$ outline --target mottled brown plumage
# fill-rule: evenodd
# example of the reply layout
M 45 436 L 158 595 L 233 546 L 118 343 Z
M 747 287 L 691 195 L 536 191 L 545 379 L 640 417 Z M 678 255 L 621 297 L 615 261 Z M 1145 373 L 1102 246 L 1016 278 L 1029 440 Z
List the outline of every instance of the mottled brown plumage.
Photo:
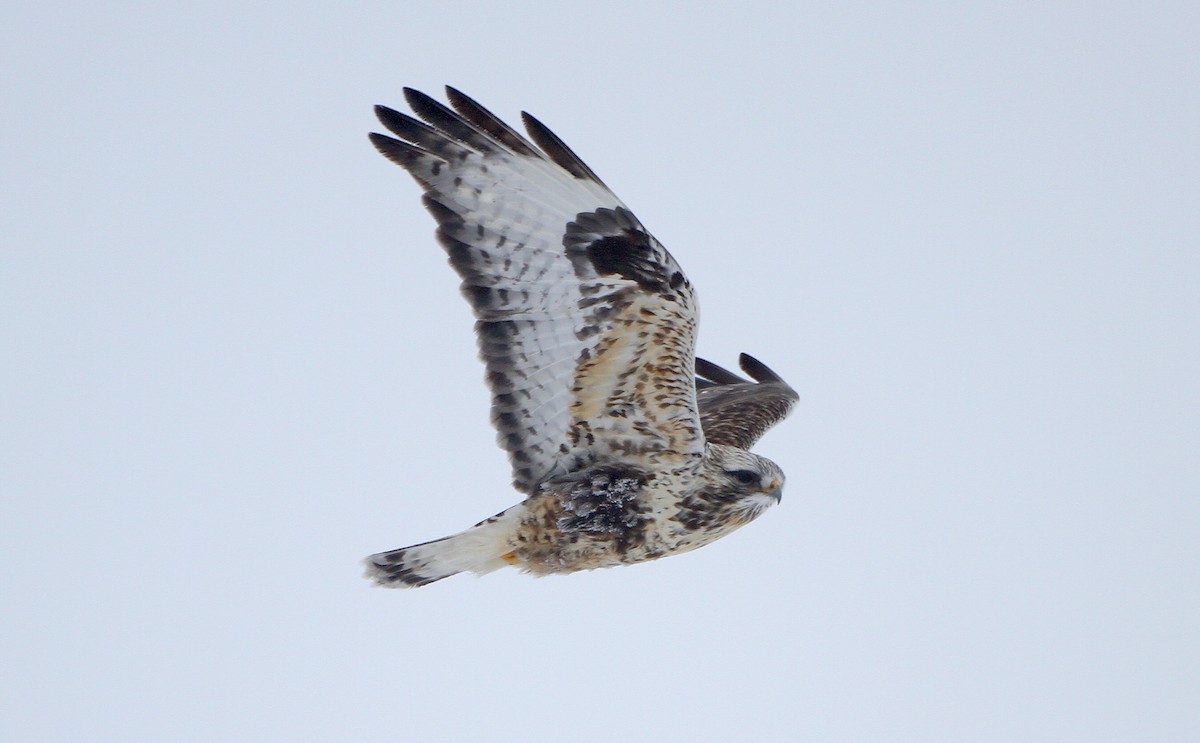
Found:
M 739 361 L 741 367 L 754 381 L 749 381 L 704 359 L 696 358 L 697 392 L 703 432 L 708 442 L 722 444 L 749 450 L 765 432 L 788 415 L 798 400 L 798 395 L 789 385 L 762 363 L 747 354 L 741 354 Z
M 535 574 L 561 573 L 640 562 L 693 549 L 736 529 L 779 500 L 784 478 L 777 465 L 746 450 L 772 425 L 787 415 L 797 394 L 762 364 L 744 355 L 740 364 L 756 384 L 693 356 L 698 313 L 694 288 L 674 258 L 578 156 L 540 122 L 523 115 L 532 143 L 467 96 L 448 87 L 449 107 L 408 88 L 405 98 L 421 120 L 378 106 L 379 119 L 397 138 L 372 133 L 371 140 L 384 156 L 405 168 L 425 190 L 424 203 L 438 223 L 437 237 L 462 280 L 462 292 L 475 310 L 477 337 L 493 398 L 492 417 L 500 444 L 510 454 L 514 485 L 527 500 L 455 536 L 367 557 L 368 575 L 384 586 L 419 586 L 462 571 L 482 573 L 509 564 Z

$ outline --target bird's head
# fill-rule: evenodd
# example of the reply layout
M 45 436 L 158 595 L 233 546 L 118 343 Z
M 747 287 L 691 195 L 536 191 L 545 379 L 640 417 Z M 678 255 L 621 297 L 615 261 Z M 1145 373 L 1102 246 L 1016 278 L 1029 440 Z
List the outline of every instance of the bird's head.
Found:
M 726 512 L 729 518 L 740 525 L 749 521 L 780 501 L 785 477 L 778 465 L 766 458 L 745 450 L 727 446 L 714 444 L 709 447 L 706 477 L 707 482 L 704 497 L 716 507 Z

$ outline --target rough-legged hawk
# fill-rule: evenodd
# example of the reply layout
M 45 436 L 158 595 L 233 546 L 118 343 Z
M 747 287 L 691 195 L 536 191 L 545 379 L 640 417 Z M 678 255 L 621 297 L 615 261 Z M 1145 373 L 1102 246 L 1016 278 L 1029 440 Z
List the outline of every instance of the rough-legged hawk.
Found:
M 513 467 L 515 486 L 527 499 L 457 535 L 367 557 L 370 578 L 385 586 L 420 586 L 463 571 L 484 573 L 509 564 L 535 574 L 562 573 L 641 562 L 694 549 L 733 531 L 779 501 L 785 477 L 777 464 L 748 451 L 764 432 L 787 415 L 798 396 L 783 380 L 754 358 L 742 354 L 739 365 L 753 382 L 694 356 L 697 315 L 696 293 L 678 263 L 584 162 L 538 120 L 522 114 L 531 142 L 463 93 L 447 87 L 450 108 L 417 91 L 404 90 L 417 119 L 382 106 L 376 109 L 380 122 L 398 138 L 371 133 L 370 139 L 382 154 L 408 171 L 425 191 L 423 201 L 438 223 L 437 236 L 462 280 L 462 292 L 474 308 L 479 346 L 493 398 L 492 420 Z

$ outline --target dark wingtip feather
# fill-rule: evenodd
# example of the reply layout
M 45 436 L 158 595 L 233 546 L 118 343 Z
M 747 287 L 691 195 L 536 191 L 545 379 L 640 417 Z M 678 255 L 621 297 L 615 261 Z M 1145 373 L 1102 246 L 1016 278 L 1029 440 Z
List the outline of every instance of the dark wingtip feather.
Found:
M 422 119 L 440 131 L 481 152 L 494 151 L 496 143 L 488 133 L 482 130 L 455 111 L 424 93 L 411 88 L 404 88 L 404 95 L 412 110 Z
M 377 118 L 383 126 L 398 137 L 411 142 L 419 141 L 419 130 L 428 128 L 422 123 L 403 113 L 382 105 L 375 105 L 374 110 Z
M 457 114 L 440 102 L 428 95 L 416 89 L 405 87 L 403 90 L 406 101 L 414 112 L 424 120 L 438 127 L 442 127 L 444 121 L 447 117 L 453 120 L 458 120 Z
M 445 88 L 447 98 L 456 112 L 518 154 L 534 157 L 542 157 L 532 144 L 498 117 L 469 96 L 447 84 Z
M 436 101 L 426 94 L 414 88 L 405 86 L 402 90 L 405 99 L 413 110 L 419 113 L 418 109 L 426 106 L 429 104 L 439 105 Z
M 746 353 L 742 353 L 739 357 L 739 365 L 741 369 L 747 373 L 750 377 L 759 382 L 777 382 L 784 383 L 784 380 L 763 363 Z
M 522 112 L 522 119 L 528 132 L 533 140 L 554 162 L 577 178 L 591 180 L 600 185 L 604 185 L 598 176 L 558 137 L 547 127 L 527 112 Z
M 426 124 L 405 113 L 380 105 L 375 105 L 375 112 L 378 119 L 388 131 L 405 141 L 428 149 L 436 147 L 447 138 Z
M 388 136 L 372 132 L 368 136 L 372 144 L 384 157 L 405 168 L 411 170 L 422 155 L 429 155 L 415 146 Z
M 375 106 L 376 114 L 380 121 L 388 130 L 406 143 L 416 147 L 419 151 L 444 162 L 448 161 L 452 158 L 464 158 L 473 151 L 456 140 L 456 134 L 439 130 L 409 115 L 384 106 Z
M 695 369 L 697 375 L 709 381 L 713 384 L 744 384 L 749 383 L 749 381 L 726 369 L 712 362 L 697 357 L 695 360 Z

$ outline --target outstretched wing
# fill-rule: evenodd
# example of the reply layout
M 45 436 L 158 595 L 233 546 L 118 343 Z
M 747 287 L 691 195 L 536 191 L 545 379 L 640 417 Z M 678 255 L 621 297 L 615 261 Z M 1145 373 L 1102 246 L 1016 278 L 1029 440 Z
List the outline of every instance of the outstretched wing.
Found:
M 406 169 L 425 190 L 424 203 L 438 223 L 437 236 L 462 280 L 462 292 L 474 308 L 479 345 L 493 397 L 492 419 L 513 466 L 515 487 L 529 493 L 551 473 L 571 471 L 600 456 L 659 452 L 700 453 L 705 445 L 698 418 L 692 374 L 697 313 L 693 288 L 674 259 L 594 173 L 558 138 L 533 117 L 523 113 L 526 128 L 536 146 L 466 95 L 447 87 L 450 108 L 417 91 L 405 89 L 406 100 L 422 121 L 384 107 L 375 108 L 380 122 L 400 139 L 371 133 L 371 140 L 383 155 Z
M 708 442 L 749 450 L 764 433 L 787 416 L 799 398 L 797 393 L 775 373 L 756 359 L 744 353 L 739 356 L 739 365 L 754 381 L 750 381 L 711 362 L 697 358 L 695 363 L 697 395 L 703 431 Z

